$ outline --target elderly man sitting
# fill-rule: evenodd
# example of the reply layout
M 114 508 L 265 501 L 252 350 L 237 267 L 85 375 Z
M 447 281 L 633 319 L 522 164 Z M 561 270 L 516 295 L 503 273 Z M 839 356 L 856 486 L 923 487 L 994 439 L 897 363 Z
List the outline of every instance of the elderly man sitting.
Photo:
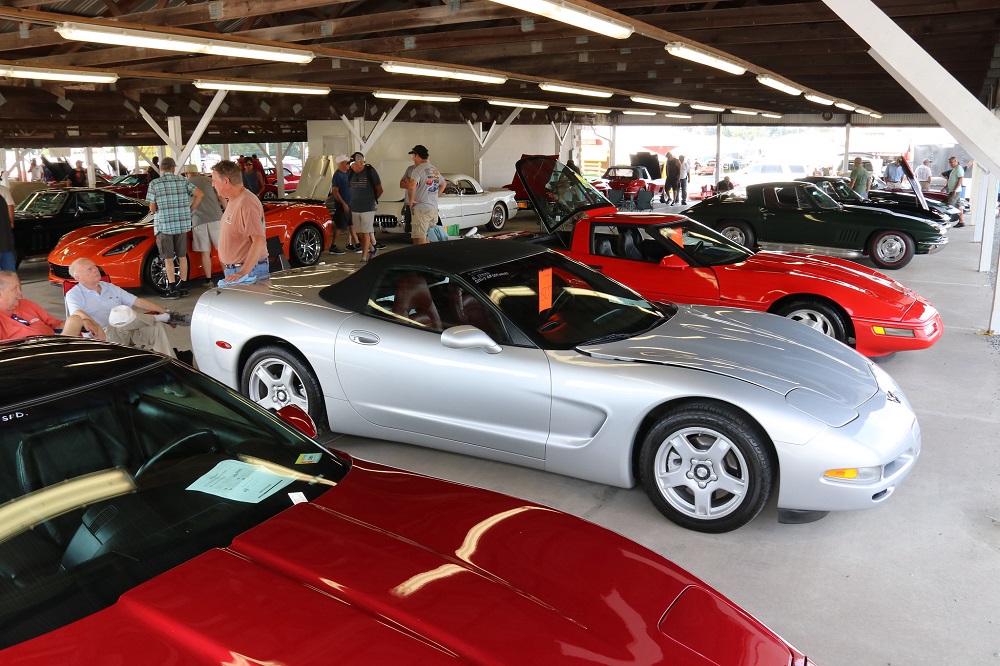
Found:
M 78 336 L 84 329 L 100 340 L 104 338 L 104 332 L 93 320 L 86 316 L 72 315 L 63 321 L 56 318 L 32 301 L 23 298 L 20 280 L 14 271 L 0 271 L 0 340 L 11 340 L 40 335 L 52 335 L 57 333 L 68 336 Z
M 69 267 L 70 275 L 79 282 L 66 293 L 67 312 L 73 315 L 87 316 L 103 326 L 107 340 L 138 348 L 153 350 L 172 357 L 176 357 L 167 337 L 164 323 L 189 323 L 189 318 L 168 311 L 156 303 L 134 295 L 108 282 L 102 282 L 100 270 L 92 260 L 82 257 L 72 262 Z M 156 313 L 155 315 L 136 312 L 133 306 Z

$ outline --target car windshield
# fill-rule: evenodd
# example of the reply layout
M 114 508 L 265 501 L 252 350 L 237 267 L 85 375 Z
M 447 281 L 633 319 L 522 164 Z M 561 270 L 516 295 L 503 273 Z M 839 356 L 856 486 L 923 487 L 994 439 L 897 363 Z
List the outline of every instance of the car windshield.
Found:
M 672 249 L 679 245 L 685 253 L 699 266 L 715 266 L 735 264 L 746 260 L 753 256 L 753 252 L 742 246 L 726 238 L 719 233 L 708 227 L 692 220 L 686 220 L 679 223 L 651 228 L 650 232 L 656 231 L 654 237 L 660 242 Z
M 607 179 L 620 178 L 626 178 L 630 179 L 634 177 L 638 177 L 638 175 L 634 169 L 629 167 L 612 167 L 606 171 L 603 177 Z
M 210 549 L 229 546 L 236 536 L 294 504 L 315 499 L 342 479 L 350 465 L 266 412 L 208 378 L 173 363 L 160 363 L 102 382 L 28 402 L 3 405 L 4 428 L 0 433 L 0 600 L 0 650 L 92 614 L 116 602 L 124 592 Z
M 125 175 L 117 177 L 112 180 L 112 185 L 127 186 L 141 184 L 138 175 Z
M 840 209 L 840 204 L 819 188 L 814 186 L 811 187 L 807 186 L 799 189 L 814 207 L 821 209 Z
M 16 211 L 39 215 L 51 215 L 61 211 L 70 193 L 61 191 L 42 190 L 34 193 L 24 200 L 17 206 Z
M 532 156 L 518 161 L 515 168 L 544 227 L 552 233 L 568 219 L 585 210 L 604 206 L 615 207 L 611 202 L 580 175 L 556 160 L 542 156 Z
M 817 184 L 822 189 L 827 193 L 836 198 L 846 202 L 853 202 L 864 200 L 856 191 L 849 187 L 848 183 L 840 179 L 824 180 Z
M 478 289 L 490 300 L 533 342 L 544 349 L 570 349 L 579 345 L 600 340 L 626 338 L 645 332 L 666 320 L 667 313 L 629 289 L 584 266 L 553 252 L 547 252 L 518 260 L 468 272 L 462 277 Z

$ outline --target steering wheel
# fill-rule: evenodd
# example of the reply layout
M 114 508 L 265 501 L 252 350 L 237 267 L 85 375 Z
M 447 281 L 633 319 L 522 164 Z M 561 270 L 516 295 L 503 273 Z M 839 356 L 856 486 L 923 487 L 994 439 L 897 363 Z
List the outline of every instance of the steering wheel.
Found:
M 139 468 L 134 475 L 135 480 L 140 478 L 147 470 L 166 457 L 172 452 L 183 445 L 192 440 L 204 436 L 208 436 L 212 438 L 211 446 L 208 451 L 213 452 L 218 451 L 218 439 L 212 431 L 207 429 L 201 428 L 179 435 L 165 445 Z

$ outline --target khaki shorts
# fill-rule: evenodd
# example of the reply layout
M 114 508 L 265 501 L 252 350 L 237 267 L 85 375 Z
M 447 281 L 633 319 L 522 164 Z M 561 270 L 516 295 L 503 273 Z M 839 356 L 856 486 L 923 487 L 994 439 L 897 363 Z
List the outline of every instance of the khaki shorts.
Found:
M 352 224 L 356 233 L 374 233 L 375 211 L 371 211 L 367 212 L 351 212 Z
M 213 247 L 218 248 L 221 224 L 220 220 L 197 225 L 192 228 L 192 250 L 196 252 L 209 252 Z
M 157 233 L 155 237 L 157 246 L 160 256 L 164 259 L 172 260 L 179 257 L 186 259 L 187 251 L 187 232 L 173 234 Z
M 420 209 L 412 211 L 411 234 L 411 238 L 426 239 L 428 233 L 431 227 L 436 224 L 438 215 L 436 209 Z

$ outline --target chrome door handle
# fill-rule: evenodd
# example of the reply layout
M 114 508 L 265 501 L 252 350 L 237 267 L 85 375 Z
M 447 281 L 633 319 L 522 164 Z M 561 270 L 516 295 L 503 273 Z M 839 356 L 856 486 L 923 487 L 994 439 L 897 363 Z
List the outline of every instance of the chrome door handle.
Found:
M 380 342 L 380 338 L 375 334 L 371 332 L 362 330 L 355 330 L 350 333 L 349 337 L 352 342 L 364 345 L 375 345 Z

